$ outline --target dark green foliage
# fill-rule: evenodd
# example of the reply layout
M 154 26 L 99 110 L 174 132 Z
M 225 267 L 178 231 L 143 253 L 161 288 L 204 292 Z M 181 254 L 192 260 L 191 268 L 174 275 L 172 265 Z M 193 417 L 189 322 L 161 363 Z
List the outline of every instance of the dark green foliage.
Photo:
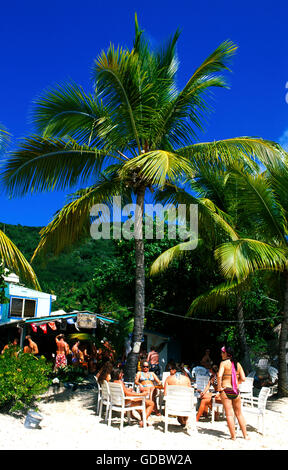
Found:
M 116 336 L 114 330 L 102 333 L 113 342 L 117 355 L 121 354 L 124 336 L 132 330 L 135 295 L 135 261 L 133 240 L 99 240 L 87 239 L 73 250 L 47 259 L 45 266 L 37 261 L 33 265 L 43 291 L 55 294 L 58 298 L 53 304 L 53 310 L 63 309 L 67 312 L 86 309 L 92 312 L 106 313 L 120 321 Z M 184 318 L 193 299 L 222 282 L 216 263 L 207 246 L 200 246 L 184 258 L 173 262 L 163 274 L 151 277 L 149 271 L 152 262 L 167 249 L 176 244 L 178 240 L 169 240 L 167 236 L 162 240 L 145 240 L 146 284 L 146 313 L 145 328 L 166 334 L 182 341 L 183 357 L 199 359 L 204 347 L 220 344 L 228 339 L 233 342 L 237 341 L 238 330 L 237 323 L 225 323 L 221 320 L 236 320 L 236 309 L 233 303 L 212 313 L 197 313 L 197 319 Z M 267 286 L 270 281 L 263 274 L 258 276 L 244 296 L 245 319 L 253 319 L 271 317 L 271 322 L 246 322 L 247 338 L 252 350 L 267 347 L 267 341 L 273 339 L 272 329 L 277 323 L 277 319 L 273 320 L 278 311 L 278 304 L 267 299 L 269 292 Z M 6 225 L 5 230 L 14 243 L 18 245 L 26 257 L 31 256 L 39 241 L 39 228 Z M 274 287 L 270 297 L 278 299 Z M 168 312 L 171 316 L 158 312 L 157 310 Z M 206 322 L 207 318 L 215 321 Z M 181 315 L 179 319 L 173 315 Z
M 36 358 L 30 354 L 24 354 L 21 350 L 18 355 L 17 347 L 9 347 L 0 357 L 0 411 L 14 411 L 27 408 L 39 394 L 43 393 L 47 388 L 49 384 L 49 376 L 51 373 L 51 364 L 47 364 L 45 357 Z
M 5 288 L 6 284 L 4 280 L 4 269 L 2 265 L 1 264 L 1 259 L 0 262 L 0 304 L 4 304 L 9 302 L 9 300 L 5 295 Z

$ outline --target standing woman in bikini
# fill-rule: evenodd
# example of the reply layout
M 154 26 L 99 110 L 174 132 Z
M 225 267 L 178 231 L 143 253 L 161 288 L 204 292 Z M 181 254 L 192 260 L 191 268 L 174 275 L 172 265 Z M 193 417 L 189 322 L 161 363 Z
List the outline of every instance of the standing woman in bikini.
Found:
M 245 375 L 241 364 L 235 360 L 232 348 L 226 347 L 224 346 L 221 350 L 222 360 L 218 373 L 218 389 L 225 412 L 228 426 L 232 440 L 236 439 L 234 416 L 234 412 L 237 419 L 244 438 L 247 439 L 246 423 L 243 414 L 242 414 L 240 393 L 238 387 L 239 384 L 245 381 Z

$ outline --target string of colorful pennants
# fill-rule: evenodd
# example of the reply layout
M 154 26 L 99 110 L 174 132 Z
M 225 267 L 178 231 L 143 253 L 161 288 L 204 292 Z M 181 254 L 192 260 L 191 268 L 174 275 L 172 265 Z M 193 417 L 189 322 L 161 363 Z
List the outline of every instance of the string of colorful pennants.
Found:
M 47 324 L 48 324 L 51 329 L 55 331 L 57 330 L 57 328 L 55 322 L 47 322 L 49 323 L 42 324 L 39 325 L 39 326 L 46 335 L 47 333 Z M 30 324 L 33 331 L 34 332 L 36 333 L 38 328 L 37 324 L 36 323 L 32 323 Z M 70 324 L 75 324 L 75 320 L 70 318 L 65 321 Z
M 57 328 L 55 322 L 48 322 L 49 327 L 53 330 L 57 330 Z M 39 326 L 46 335 L 47 333 L 47 324 L 40 324 Z M 32 323 L 30 324 L 33 331 L 34 332 L 36 333 L 37 331 L 38 325 L 37 327 L 36 323 Z

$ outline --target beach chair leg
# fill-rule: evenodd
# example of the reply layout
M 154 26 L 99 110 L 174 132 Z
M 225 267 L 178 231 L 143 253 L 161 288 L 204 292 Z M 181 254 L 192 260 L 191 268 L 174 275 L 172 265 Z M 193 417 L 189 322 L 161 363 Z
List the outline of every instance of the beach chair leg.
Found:
M 120 421 L 120 431 L 124 430 L 123 429 L 124 421 L 124 410 L 121 410 Z
M 127 411 L 127 417 L 129 426 L 131 423 L 131 411 Z
M 168 415 L 165 411 L 165 415 L 164 428 L 164 429 L 165 434 L 168 430 Z
M 260 432 L 263 437 L 265 432 L 264 425 L 264 417 L 263 415 L 259 415 L 258 418 L 258 432 Z M 261 427 L 260 425 L 261 423 Z
M 188 419 L 186 428 L 191 432 L 191 431 L 195 431 L 197 430 L 196 425 L 196 416 L 194 412 L 192 412 Z
M 144 428 L 146 429 L 147 425 L 146 414 L 146 410 L 145 403 L 142 409 L 142 413 L 143 427 Z
M 102 410 L 103 404 L 102 400 L 100 401 L 99 410 L 99 416 L 101 419 L 102 414 Z
M 113 408 L 109 407 L 108 418 L 108 426 L 111 426 L 112 413 L 112 409 Z
M 108 418 L 108 413 L 109 409 L 108 404 L 106 404 L 105 417 L 105 422 L 107 422 Z

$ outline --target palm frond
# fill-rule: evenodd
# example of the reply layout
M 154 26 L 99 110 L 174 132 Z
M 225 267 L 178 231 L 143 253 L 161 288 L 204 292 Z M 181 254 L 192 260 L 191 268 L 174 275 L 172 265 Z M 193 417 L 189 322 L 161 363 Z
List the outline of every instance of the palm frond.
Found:
M 261 232 L 261 237 L 264 241 L 268 237 L 270 240 L 274 238 L 286 247 L 286 241 L 287 221 L 283 207 L 277 199 L 277 192 L 278 188 L 274 191 L 270 181 L 267 177 L 265 173 L 252 175 L 235 168 L 228 173 L 229 178 L 226 186 L 233 185 L 237 190 L 237 203 L 238 216 L 245 220 L 248 218 L 251 223 L 254 223 L 255 229 L 255 236 Z
M 152 98 L 149 90 L 150 86 L 145 81 L 145 71 L 141 70 L 138 55 L 122 48 L 115 49 L 112 44 L 107 53 L 103 52 L 96 60 L 93 69 L 93 75 L 96 89 L 98 94 L 102 96 L 104 103 L 108 103 L 113 110 L 116 122 L 118 121 L 126 134 L 128 139 L 135 139 L 136 144 L 139 154 L 141 151 L 140 137 L 141 129 L 141 120 L 144 114 L 152 105 Z
M 215 253 L 215 257 L 219 264 L 220 270 L 224 277 L 231 280 L 237 279 L 241 281 L 247 278 L 248 276 L 256 271 L 265 270 L 282 271 L 286 269 L 287 265 L 287 258 L 288 250 L 259 241 L 245 238 L 247 239 L 240 239 L 225 243 L 216 248 Z
M 198 212 L 200 213 L 199 224 L 203 223 L 203 227 L 202 230 L 205 230 L 205 225 L 207 231 L 207 219 L 211 219 L 214 224 L 215 232 L 221 230 L 222 232 L 220 236 L 223 236 L 223 232 L 227 236 L 227 235 L 233 240 L 239 239 L 239 235 L 235 229 L 233 220 L 231 216 L 220 209 L 210 200 L 206 198 L 201 198 L 199 201 L 199 207 Z
M 95 62 L 93 73 L 97 94 L 114 110 L 115 122 L 118 122 L 132 145 L 134 139 L 139 155 L 142 149 L 152 149 L 159 130 L 157 122 L 158 116 L 161 111 L 176 95 L 175 77 L 177 72 L 176 45 L 180 32 L 177 30 L 168 41 L 157 50 L 152 51 L 148 42 L 139 27 L 137 17 L 135 17 L 135 37 L 132 51 L 118 47 L 117 49 L 111 45 L 107 53 L 102 52 Z
M 0 261 L 2 260 L 4 267 L 14 272 L 19 276 L 21 280 L 32 286 L 38 290 L 41 290 L 40 286 L 35 273 L 33 269 L 28 262 L 24 256 L 12 241 L 8 238 L 4 232 L 0 230 Z
M 229 214 L 218 207 L 211 199 L 203 197 L 199 197 L 188 192 L 184 188 L 180 188 L 172 184 L 167 184 L 164 189 L 155 193 L 155 200 L 160 203 L 177 207 L 181 204 L 186 206 L 186 219 L 189 220 L 189 210 L 190 204 L 198 206 L 198 226 L 200 237 L 206 240 L 214 240 L 214 245 L 216 239 L 223 241 L 223 236 L 228 237 L 233 240 L 238 239 L 239 237 L 233 225 L 233 221 Z
M 191 316 L 197 313 L 201 313 L 214 312 L 218 308 L 224 305 L 231 304 L 235 299 L 235 297 L 239 291 L 239 289 L 244 288 L 245 283 L 238 283 L 238 281 L 233 281 L 231 282 L 223 283 L 215 287 L 209 291 L 197 297 L 191 304 L 187 313 L 187 316 Z
M 40 254 L 43 259 L 48 252 L 57 255 L 65 249 L 69 249 L 76 243 L 89 235 L 93 219 L 90 213 L 92 207 L 96 204 L 105 204 L 110 207 L 113 202 L 113 196 L 121 195 L 124 202 L 127 202 L 129 195 L 129 191 L 121 185 L 121 182 L 115 173 L 111 172 L 107 169 L 106 175 L 93 186 L 80 190 L 70 195 L 67 204 L 60 210 L 56 213 L 52 221 L 45 227 L 40 232 L 41 239 L 32 257 L 32 261 Z
M 194 250 L 199 240 L 193 240 L 195 239 L 183 242 L 175 246 L 170 248 L 164 252 L 159 256 L 157 258 L 152 264 L 150 268 L 150 275 L 153 276 L 165 271 L 170 265 L 173 261 L 184 257 L 188 255 L 191 250 Z
M 91 175 L 97 175 L 101 170 L 103 164 L 107 159 L 112 158 L 122 160 L 119 156 L 110 155 L 105 149 L 97 149 L 86 146 L 81 146 L 71 141 L 67 142 L 59 139 L 44 139 L 38 136 L 33 136 L 24 140 L 18 149 L 10 154 L 4 163 L 4 170 L 2 176 L 2 184 L 6 187 L 9 194 L 16 196 L 34 192 L 53 190 L 61 190 L 74 186 L 78 183 L 86 182 Z
M 6 130 L 5 126 L 3 126 L 0 122 L 0 155 L 6 151 L 10 142 L 10 137 L 11 139 L 10 133 Z
M 279 165 L 269 166 L 266 171 L 265 176 L 269 182 L 271 188 L 274 194 L 275 199 L 280 206 L 282 207 L 285 212 L 285 216 L 287 220 L 288 214 L 288 194 L 287 190 L 288 184 L 288 162 L 287 158 L 282 161 L 277 164 Z
M 220 76 L 219 72 L 225 70 L 229 70 L 227 66 L 231 59 L 237 48 L 231 41 L 225 41 L 216 48 L 196 70 L 188 81 L 182 91 L 175 96 L 174 100 L 169 100 L 163 108 L 158 110 L 158 138 L 154 142 L 158 144 L 163 141 L 164 136 L 168 136 L 169 142 L 174 148 L 185 143 L 191 142 L 191 137 L 197 138 L 193 126 L 203 131 L 203 113 L 209 109 L 205 96 L 210 89 L 214 87 L 226 87 L 226 82 L 224 77 Z
M 42 133 L 44 137 L 64 137 L 68 135 L 79 143 L 100 147 L 109 140 L 110 144 L 117 139 L 115 134 L 118 127 L 109 111 L 108 107 L 104 107 L 102 102 L 91 95 L 87 95 L 81 87 L 74 83 L 67 83 L 60 86 L 51 87 L 44 91 L 34 104 L 32 120 L 38 132 Z
M 156 185 L 160 187 L 164 186 L 168 179 L 171 181 L 175 181 L 181 178 L 181 175 L 187 174 L 191 174 L 192 170 L 187 159 L 170 152 L 159 150 L 152 151 L 142 154 L 126 162 L 121 169 L 120 173 L 123 177 L 134 172 L 139 173 L 140 178 L 148 185 Z
M 245 162 L 250 167 L 256 169 L 260 168 L 258 164 L 260 162 L 265 165 L 273 165 L 283 158 L 284 152 L 279 145 L 273 142 L 259 138 L 249 137 L 235 137 L 237 138 L 226 139 L 218 141 L 203 143 L 199 143 L 181 148 L 177 149 L 177 152 L 194 163 L 196 168 L 199 161 L 211 161 L 211 162 L 219 160 L 227 167 L 236 162 Z

